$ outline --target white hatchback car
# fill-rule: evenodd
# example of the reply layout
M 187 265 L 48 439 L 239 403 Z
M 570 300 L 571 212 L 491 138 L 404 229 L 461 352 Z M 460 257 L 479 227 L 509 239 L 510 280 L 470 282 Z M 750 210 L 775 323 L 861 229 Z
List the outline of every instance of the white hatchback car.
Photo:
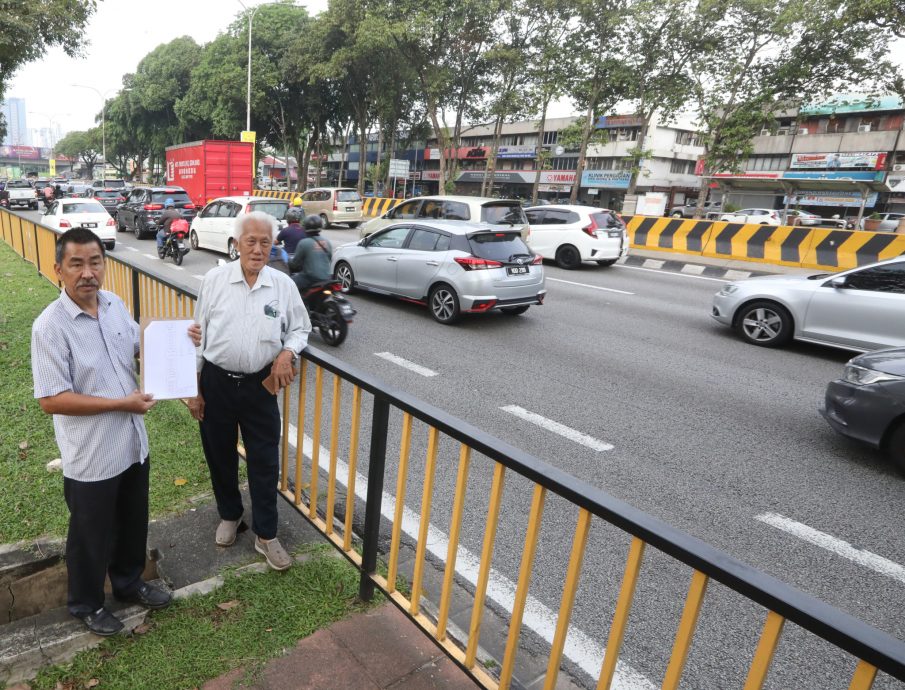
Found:
M 530 229 L 520 202 L 512 199 L 500 199 L 472 196 L 424 196 L 403 201 L 379 217 L 369 220 L 359 228 L 359 235 L 363 238 L 393 223 L 429 220 L 461 221 L 518 228 L 523 240 L 527 240 Z
M 239 254 L 231 234 L 237 217 L 241 214 L 255 211 L 267 213 L 279 221 L 283 220 L 290 202 L 286 200 L 252 196 L 233 196 L 215 199 L 209 202 L 192 221 L 190 227 L 190 244 L 192 249 L 204 248 L 228 254 L 231 260 L 236 260 Z
M 42 224 L 63 232 L 74 227 L 84 227 L 93 231 L 101 240 L 107 250 L 115 249 L 116 239 L 116 224 L 114 219 L 100 203 L 94 199 L 65 197 L 54 201 L 45 211 L 41 220 Z
M 733 212 L 720 214 L 719 220 L 736 223 L 770 225 L 782 225 L 783 223 L 781 212 L 777 210 L 762 208 L 749 208 Z
M 629 240 L 625 224 L 616 212 L 604 208 L 576 205 L 545 205 L 525 208 L 525 212 L 531 229 L 528 241 L 529 247 L 545 259 L 553 259 L 560 268 L 578 269 L 583 261 L 594 261 L 603 266 L 611 266 L 628 253 Z

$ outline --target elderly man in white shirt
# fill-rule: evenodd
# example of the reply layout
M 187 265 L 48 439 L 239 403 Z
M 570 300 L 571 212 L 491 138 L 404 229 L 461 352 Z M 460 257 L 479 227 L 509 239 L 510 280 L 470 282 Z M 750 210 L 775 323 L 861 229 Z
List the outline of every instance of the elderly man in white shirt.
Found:
M 200 423 L 201 439 L 221 520 L 214 539 L 219 546 L 231 546 L 244 526 L 242 500 L 238 484 L 238 433 L 240 429 L 245 449 L 256 550 L 264 556 L 271 569 L 286 570 L 293 562 L 277 538 L 277 488 L 279 469 L 280 415 L 276 396 L 262 384 L 270 376 L 278 389 L 290 384 L 295 376 L 294 363 L 306 343 L 312 325 L 294 282 L 289 276 L 266 266 L 277 229 L 275 220 L 267 214 L 255 212 L 240 216 L 233 233 L 239 252 L 239 260 L 210 270 L 204 277 L 195 307 L 195 321 L 200 324 L 202 335 L 198 354 L 199 394 L 189 405 L 192 414 Z

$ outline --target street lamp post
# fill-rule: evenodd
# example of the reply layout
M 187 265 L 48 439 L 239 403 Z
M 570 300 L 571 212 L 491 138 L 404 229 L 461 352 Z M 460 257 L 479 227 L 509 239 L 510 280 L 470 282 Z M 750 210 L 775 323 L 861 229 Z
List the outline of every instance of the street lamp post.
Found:
M 102 156 L 103 160 L 102 171 L 102 179 L 105 184 L 106 180 L 106 149 L 105 126 L 105 120 L 106 102 L 108 94 L 115 93 L 119 88 L 109 89 L 102 94 L 97 88 L 85 85 L 77 84 L 72 84 L 72 86 L 91 90 L 98 94 L 102 101 Z

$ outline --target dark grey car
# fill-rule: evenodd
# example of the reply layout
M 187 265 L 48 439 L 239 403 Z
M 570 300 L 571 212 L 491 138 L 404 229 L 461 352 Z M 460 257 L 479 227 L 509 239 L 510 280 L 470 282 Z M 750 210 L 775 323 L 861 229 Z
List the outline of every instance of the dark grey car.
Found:
M 831 426 L 839 433 L 885 451 L 900 471 L 905 473 L 905 348 L 891 348 L 871 352 L 857 356 L 846 364 L 842 378 L 830 383 L 827 388 L 824 402 L 818 409 Z

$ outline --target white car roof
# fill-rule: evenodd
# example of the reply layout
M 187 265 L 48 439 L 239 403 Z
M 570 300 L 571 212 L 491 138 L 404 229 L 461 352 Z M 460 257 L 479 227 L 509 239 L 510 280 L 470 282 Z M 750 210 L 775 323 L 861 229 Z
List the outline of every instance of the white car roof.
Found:
M 488 202 L 509 202 L 520 203 L 516 200 L 512 199 L 501 199 L 489 197 L 485 197 L 461 195 L 430 195 L 421 197 L 414 197 L 408 201 L 421 199 L 422 200 L 435 200 L 452 201 L 464 203 L 474 203 L 482 205 Z
M 517 233 L 521 232 L 521 225 L 506 226 L 502 225 L 490 225 L 483 223 L 437 219 L 419 219 L 398 220 L 375 232 L 375 235 L 395 227 L 404 226 L 412 226 L 437 229 L 455 235 L 464 235 L 481 231 L 497 233 L 511 231 Z
M 275 202 L 284 202 L 288 204 L 292 202 L 290 200 L 261 196 L 229 196 L 225 197 L 220 197 L 210 200 L 205 205 L 219 201 L 230 201 L 240 203 L 256 201 Z
M 585 205 L 571 204 L 550 204 L 546 205 L 530 206 L 524 210 L 553 210 L 576 211 L 599 212 L 604 212 L 615 213 L 615 211 L 602 207 Z

